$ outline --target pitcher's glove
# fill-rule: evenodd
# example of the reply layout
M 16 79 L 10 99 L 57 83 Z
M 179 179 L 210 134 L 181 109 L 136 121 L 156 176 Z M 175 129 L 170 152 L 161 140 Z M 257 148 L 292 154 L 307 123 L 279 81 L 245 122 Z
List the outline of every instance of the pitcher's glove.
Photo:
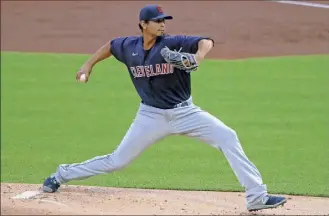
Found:
M 188 73 L 197 70 L 198 66 L 198 64 L 197 62 L 194 54 L 186 53 L 182 52 L 181 54 L 181 49 L 178 51 L 174 50 L 174 51 L 171 50 L 167 47 L 163 48 L 162 48 L 160 52 L 163 57 L 167 63 L 171 64 L 174 67 L 187 72 Z

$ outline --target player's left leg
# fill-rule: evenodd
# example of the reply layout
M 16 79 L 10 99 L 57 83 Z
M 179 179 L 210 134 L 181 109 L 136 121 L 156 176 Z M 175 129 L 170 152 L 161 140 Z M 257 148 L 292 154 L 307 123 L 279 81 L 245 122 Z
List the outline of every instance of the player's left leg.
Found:
M 265 184 L 263 184 L 262 178 L 260 173 L 254 164 L 247 157 L 242 147 L 235 131 L 227 126 L 221 121 L 207 112 L 203 111 L 198 107 L 192 104 L 192 106 L 179 109 L 175 109 L 177 121 L 173 121 L 173 126 L 175 129 L 176 133 L 185 135 L 197 138 L 214 147 L 222 151 L 229 163 L 233 171 L 240 183 L 246 190 L 246 199 L 248 210 L 254 210 L 255 204 L 263 203 L 262 205 L 258 205 L 257 208 L 261 209 L 266 208 L 276 207 L 275 205 L 286 200 L 281 200 L 281 199 L 273 201 L 274 196 L 268 196 L 267 192 L 267 188 Z M 274 205 L 265 205 L 269 201 Z

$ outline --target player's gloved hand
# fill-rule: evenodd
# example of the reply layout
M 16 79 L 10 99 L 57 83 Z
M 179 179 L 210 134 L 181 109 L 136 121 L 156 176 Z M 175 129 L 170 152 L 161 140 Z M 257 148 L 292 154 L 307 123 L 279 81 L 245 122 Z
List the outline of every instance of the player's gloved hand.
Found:
M 186 53 L 174 50 L 175 51 L 170 50 L 168 47 L 164 47 L 166 48 L 161 49 L 160 53 L 167 63 L 168 63 L 181 70 L 183 70 L 189 73 L 198 69 L 198 64 L 196 58 L 194 54 Z

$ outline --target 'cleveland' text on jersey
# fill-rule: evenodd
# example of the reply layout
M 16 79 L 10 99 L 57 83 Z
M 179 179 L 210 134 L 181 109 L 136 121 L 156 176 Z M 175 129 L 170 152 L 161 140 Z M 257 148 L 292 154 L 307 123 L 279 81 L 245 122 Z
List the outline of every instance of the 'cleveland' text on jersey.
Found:
M 132 74 L 134 78 L 147 77 L 162 75 L 169 74 L 174 72 L 174 68 L 171 64 L 165 63 L 161 63 L 163 64 L 155 64 L 155 68 L 153 68 L 153 65 L 140 66 L 136 66 L 130 67 L 130 71 Z

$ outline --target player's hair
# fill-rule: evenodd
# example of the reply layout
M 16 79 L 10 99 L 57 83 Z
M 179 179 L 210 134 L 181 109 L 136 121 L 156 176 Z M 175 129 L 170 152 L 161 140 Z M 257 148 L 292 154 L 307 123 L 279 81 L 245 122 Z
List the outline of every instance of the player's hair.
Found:
M 139 28 L 141 31 L 142 32 L 143 32 L 143 28 L 142 28 L 141 24 L 138 24 Z M 149 21 L 148 20 L 144 20 L 145 23 L 147 24 Z

